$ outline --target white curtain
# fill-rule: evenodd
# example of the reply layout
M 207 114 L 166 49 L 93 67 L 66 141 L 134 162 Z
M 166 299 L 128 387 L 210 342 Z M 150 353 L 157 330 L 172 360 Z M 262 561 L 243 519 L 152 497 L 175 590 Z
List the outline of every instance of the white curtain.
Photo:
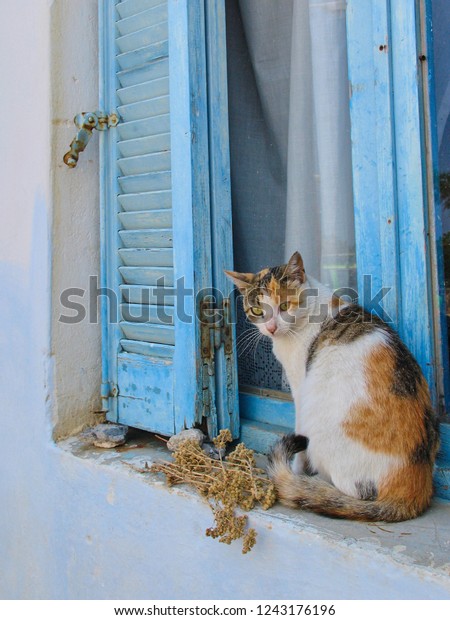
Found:
M 355 285 L 355 256 L 351 169 L 351 156 L 346 37 L 346 2 L 342 0 L 227 0 L 227 9 L 231 14 L 228 31 L 232 154 L 233 204 L 239 225 L 247 229 L 238 231 L 237 263 L 241 257 L 249 270 L 268 266 L 271 259 L 281 262 L 299 249 L 310 274 L 333 287 Z M 248 231 L 257 217 L 257 230 Z M 273 239 L 278 251 L 267 248 Z
M 346 4 L 345 0 L 226 0 L 232 197 L 235 268 L 239 271 L 254 271 L 283 263 L 296 249 L 302 253 L 307 273 L 333 288 L 356 286 L 354 227 L 352 191 L 349 92 L 347 69 Z M 280 389 L 286 388 L 280 368 L 272 354 L 270 344 L 263 342 L 258 351 L 239 359 L 240 383 Z M 248 328 L 242 316 L 238 334 Z

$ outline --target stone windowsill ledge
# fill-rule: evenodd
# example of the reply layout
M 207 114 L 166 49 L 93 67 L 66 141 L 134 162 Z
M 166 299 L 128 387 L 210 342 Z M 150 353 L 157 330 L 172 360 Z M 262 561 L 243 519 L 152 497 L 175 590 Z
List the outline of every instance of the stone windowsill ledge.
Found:
M 271 529 L 287 527 L 292 528 L 300 533 L 307 533 L 354 551 L 363 550 L 372 554 L 380 554 L 400 565 L 410 568 L 420 570 L 422 574 L 436 577 L 447 580 L 450 593 L 450 503 L 435 498 L 431 508 L 422 516 L 414 520 L 394 524 L 378 523 L 362 523 L 328 518 L 302 511 L 293 510 L 277 504 L 267 511 L 257 508 L 248 513 L 253 526 Z M 77 437 L 70 438 L 58 443 L 59 448 L 80 459 L 84 459 L 103 467 L 113 468 L 129 475 L 139 478 L 146 484 L 165 486 L 163 478 L 155 474 L 141 474 L 130 467 L 142 468 L 146 462 L 150 465 L 154 462 L 169 458 L 169 453 L 164 443 L 148 433 L 133 431 L 125 445 L 115 448 L 106 450 L 88 445 Z M 171 493 L 179 493 L 199 502 L 204 502 L 193 490 L 186 486 L 181 485 L 167 490 Z

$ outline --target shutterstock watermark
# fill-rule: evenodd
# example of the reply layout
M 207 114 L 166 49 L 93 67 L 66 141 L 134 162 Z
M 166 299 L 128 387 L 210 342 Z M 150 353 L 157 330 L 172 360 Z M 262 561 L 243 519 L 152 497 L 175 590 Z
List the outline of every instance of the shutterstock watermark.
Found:
M 91 275 L 86 288 L 72 287 L 62 290 L 60 297 L 61 310 L 58 322 L 69 325 L 75 325 L 87 321 L 93 325 L 100 321 L 102 303 L 106 305 L 107 320 L 111 325 L 123 320 L 139 322 L 156 322 L 163 325 L 172 325 L 175 319 L 183 323 L 191 323 L 195 320 L 219 325 L 223 318 L 224 311 L 222 301 L 229 295 L 215 288 L 202 289 L 194 294 L 193 289 L 185 286 L 185 280 L 182 276 L 171 286 L 166 285 L 163 276 L 153 286 L 121 285 L 120 293 L 110 288 L 100 287 L 98 276 Z M 374 291 L 372 276 L 366 275 L 363 279 L 363 289 L 361 293 L 350 287 L 340 288 L 333 291 L 334 305 L 340 307 L 353 303 L 357 303 L 365 308 L 369 321 L 374 315 L 389 323 L 393 321 L 381 304 L 394 287 L 383 287 Z M 288 307 L 283 315 L 285 320 L 294 323 L 298 316 L 298 312 L 308 313 L 308 321 L 312 323 L 320 323 L 329 317 L 329 304 L 325 303 L 319 288 L 302 288 L 299 296 L 299 289 L 282 290 L 273 292 L 282 299 L 287 301 L 296 300 L 295 309 Z M 260 305 L 263 311 L 261 321 L 269 317 L 272 307 L 260 300 Z M 232 295 L 233 302 L 236 306 L 243 295 Z M 237 311 L 228 313 L 228 317 L 236 321 Z M 355 313 L 355 321 L 359 319 Z

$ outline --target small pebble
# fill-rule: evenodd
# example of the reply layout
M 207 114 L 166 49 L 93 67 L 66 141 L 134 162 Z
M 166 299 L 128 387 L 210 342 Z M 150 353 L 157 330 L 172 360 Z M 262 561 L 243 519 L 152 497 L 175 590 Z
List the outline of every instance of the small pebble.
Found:
M 218 449 L 214 444 L 206 443 L 204 444 L 203 445 L 203 451 L 211 458 L 217 460 L 223 459 L 224 458 L 226 453 L 226 449 L 222 448 Z
M 95 426 L 95 427 L 88 429 L 81 434 L 83 438 L 97 447 L 104 448 L 113 448 L 122 445 L 126 442 L 126 438 L 128 431 L 128 426 L 117 424 L 111 424 L 103 423 Z
M 202 446 L 205 437 L 201 430 L 197 429 L 186 429 L 175 435 L 171 436 L 167 443 L 167 448 L 171 451 L 176 450 L 183 441 L 188 440 L 192 440 L 197 442 L 199 446 Z

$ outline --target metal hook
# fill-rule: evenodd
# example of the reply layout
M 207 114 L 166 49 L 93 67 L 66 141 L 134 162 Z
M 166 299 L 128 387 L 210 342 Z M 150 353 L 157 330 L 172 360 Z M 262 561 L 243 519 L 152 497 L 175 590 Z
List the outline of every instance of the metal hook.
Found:
M 71 168 L 76 167 L 79 158 L 79 154 L 85 149 L 92 135 L 93 130 L 96 129 L 100 131 L 104 131 L 110 127 L 116 126 L 119 122 L 119 118 L 117 114 L 113 113 L 109 115 L 101 111 L 91 112 L 78 114 L 74 119 L 74 123 L 79 129 L 74 139 L 70 145 L 70 150 L 64 156 L 63 160 L 65 164 Z

